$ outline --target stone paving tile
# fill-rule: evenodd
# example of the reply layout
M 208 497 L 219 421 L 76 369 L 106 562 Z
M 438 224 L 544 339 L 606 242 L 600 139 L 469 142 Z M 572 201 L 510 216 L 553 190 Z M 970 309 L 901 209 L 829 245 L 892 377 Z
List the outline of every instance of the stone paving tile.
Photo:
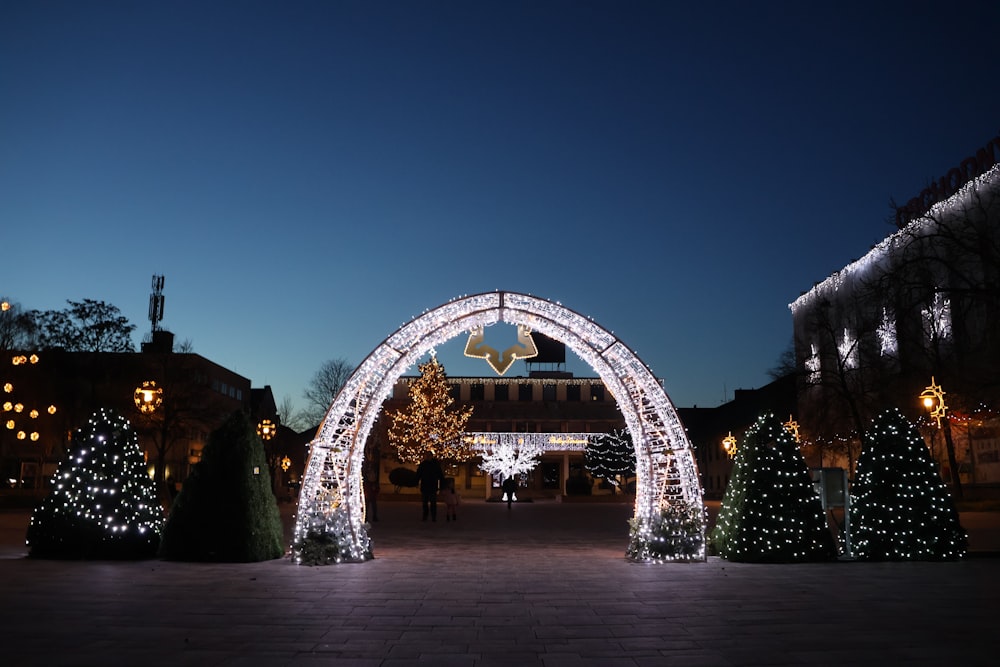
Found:
M 1000 618 L 1000 560 L 986 556 L 955 563 L 842 563 L 795 565 L 746 565 L 711 559 L 706 563 L 649 566 L 624 561 L 629 507 L 543 503 L 507 508 L 467 502 L 460 524 L 420 525 L 411 503 L 380 507 L 383 520 L 372 529 L 376 559 L 368 563 L 321 568 L 296 566 L 285 560 L 246 564 L 60 562 L 26 560 L 16 544 L 0 547 L 0 666 L 171 665 L 328 665 L 365 667 L 402 665 L 523 666 L 551 667 L 785 665 L 992 665 L 997 661 L 996 618 Z M 17 534 L 8 526 L 0 515 L 0 535 Z

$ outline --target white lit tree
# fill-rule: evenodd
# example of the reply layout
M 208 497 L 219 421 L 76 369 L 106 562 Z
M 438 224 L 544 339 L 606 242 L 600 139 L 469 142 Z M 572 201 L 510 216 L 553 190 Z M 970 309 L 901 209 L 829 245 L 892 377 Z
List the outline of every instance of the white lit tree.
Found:
M 451 407 L 454 402 L 446 378 L 444 367 L 432 356 L 430 361 L 419 365 L 420 377 L 414 381 L 409 390 L 409 404 L 398 411 L 390 413 L 391 425 L 388 432 L 389 440 L 397 449 L 398 458 L 403 462 L 415 463 L 421 461 L 428 452 L 439 459 L 466 461 L 476 454 L 461 438 L 472 411 L 471 406 Z
M 502 442 L 481 451 L 482 461 L 478 466 L 490 475 L 498 475 L 505 480 L 528 472 L 534 469 L 539 463 L 539 457 L 543 451 L 541 447 L 526 444 L 516 445 L 509 443 Z
M 162 510 L 156 498 L 154 482 L 149 478 L 136 435 L 129 422 L 110 410 L 100 410 L 94 413 L 86 425 L 76 431 L 66 459 L 58 468 L 51 491 L 33 513 L 27 533 L 27 542 L 31 557 L 87 559 L 127 558 L 149 558 L 156 555 L 163 522 Z
M 861 560 L 951 560 L 960 558 L 966 553 L 967 539 L 949 493 L 917 428 L 895 408 L 880 413 L 873 421 L 858 462 L 856 478 L 852 489 L 851 522 L 855 555 Z
M 615 488 L 626 489 L 628 479 L 635 476 L 636 468 L 635 450 L 629 432 L 624 429 L 617 429 L 589 440 L 585 450 L 585 456 L 587 468 L 594 476 L 607 481 Z
M 814 488 L 804 459 L 795 438 L 772 413 L 760 416 L 747 432 L 738 448 L 731 477 L 711 539 L 719 555 L 727 560 L 747 562 L 796 562 L 828 560 L 836 556 L 834 541 L 825 519 L 820 498 Z

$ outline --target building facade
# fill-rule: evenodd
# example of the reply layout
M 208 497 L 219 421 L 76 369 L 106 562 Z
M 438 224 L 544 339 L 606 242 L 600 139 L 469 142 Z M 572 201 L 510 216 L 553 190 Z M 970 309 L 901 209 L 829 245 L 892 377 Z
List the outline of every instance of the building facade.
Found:
M 1000 138 L 996 138 L 896 211 L 899 228 L 859 259 L 820 282 L 791 303 L 797 368 L 800 376 L 799 415 L 808 439 L 852 467 L 860 450 L 860 438 L 877 412 L 896 406 L 913 420 L 924 418 L 926 436 L 947 480 L 957 468 L 963 481 L 973 483 L 1000 483 L 997 412 L 1000 407 Z M 917 398 L 932 384 L 944 389 L 949 410 L 946 425 L 954 431 L 954 437 L 930 426 Z

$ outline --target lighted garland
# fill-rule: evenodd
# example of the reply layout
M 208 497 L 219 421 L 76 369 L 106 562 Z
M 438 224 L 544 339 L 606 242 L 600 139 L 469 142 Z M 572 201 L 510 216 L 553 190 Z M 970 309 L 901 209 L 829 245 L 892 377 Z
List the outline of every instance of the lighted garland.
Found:
M 700 508 L 703 499 L 693 452 L 685 431 L 661 384 L 643 362 L 612 334 L 590 320 L 554 302 L 512 292 L 494 292 L 458 298 L 411 320 L 388 338 L 363 361 L 333 401 L 312 443 L 302 488 L 296 536 L 302 536 L 324 492 L 336 492 L 354 541 L 351 553 L 361 557 L 370 548 L 364 524 L 364 503 L 360 480 L 365 441 L 397 379 L 421 360 L 429 351 L 455 337 L 502 321 L 527 328 L 565 343 L 595 370 L 617 402 L 636 447 L 636 520 L 651 525 L 670 504 L 682 501 Z
M 835 545 L 824 516 L 821 501 L 813 486 L 805 461 L 793 436 L 773 414 L 764 414 L 748 429 L 737 451 L 731 476 L 710 541 L 718 555 L 728 560 L 747 562 L 798 562 L 828 560 L 836 555 Z
M 896 408 L 882 412 L 874 420 L 858 461 L 856 479 L 852 488 L 851 521 L 854 552 L 857 558 L 868 560 L 953 560 L 963 557 L 967 549 L 967 537 L 946 487 L 938 472 L 926 445 L 915 427 Z
M 103 409 L 94 413 L 86 425 L 76 431 L 66 458 L 57 470 L 50 493 L 33 512 L 26 539 L 32 557 L 53 558 L 150 558 L 156 555 L 163 523 L 163 512 L 157 500 L 153 482 L 149 477 L 137 437 L 129 422 L 112 411 Z

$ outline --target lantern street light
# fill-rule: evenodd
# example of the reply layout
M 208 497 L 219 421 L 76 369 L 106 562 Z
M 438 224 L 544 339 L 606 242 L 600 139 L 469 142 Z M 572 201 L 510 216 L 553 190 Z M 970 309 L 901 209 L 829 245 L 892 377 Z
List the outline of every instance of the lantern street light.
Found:
M 152 414 L 162 403 L 162 388 L 157 386 L 155 381 L 144 381 L 141 386 L 136 388 L 134 394 L 134 401 L 137 408 L 144 414 Z
M 260 438 L 265 441 L 271 440 L 275 436 L 276 430 L 276 425 L 268 419 L 264 419 L 257 425 L 257 433 Z
M 288 456 L 284 456 L 281 460 L 280 465 L 282 471 L 287 472 L 291 466 L 292 462 Z
M 730 459 L 734 458 L 737 447 L 737 440 L 730 432 L 722 441 L 722 445 Z
M 796 443 L 798 445 L 801 441 L 799 430 L 799 424 L 792 418 L 791 414 L 788 421 L 783 424 L 784 428 L 792 435 Z
M 956 497 L 960 499 L 964 496 L 958 468 L 957 458 L 951 432 L 950 420 L 947 416 L 947 406 L 944 399 L 945 393 L 942 387 L 935 382 L 935 378 L 932 376 L 931 384 L 923 390 L 919 397 L 923 407 L 929 411 L 931 417 L 936 419 L 938 428 L 943 431 L 950 469 Z
M 936 385 L 933 375 L 931 385 L 925 388 L 919 397 L 924 408 L 928 410 L 931 417 L 936 419 L 939 430 L 942 426 L 941 419 L 946 416 L 947 406 L 944 400 L 945 393 L 940 385 Z

